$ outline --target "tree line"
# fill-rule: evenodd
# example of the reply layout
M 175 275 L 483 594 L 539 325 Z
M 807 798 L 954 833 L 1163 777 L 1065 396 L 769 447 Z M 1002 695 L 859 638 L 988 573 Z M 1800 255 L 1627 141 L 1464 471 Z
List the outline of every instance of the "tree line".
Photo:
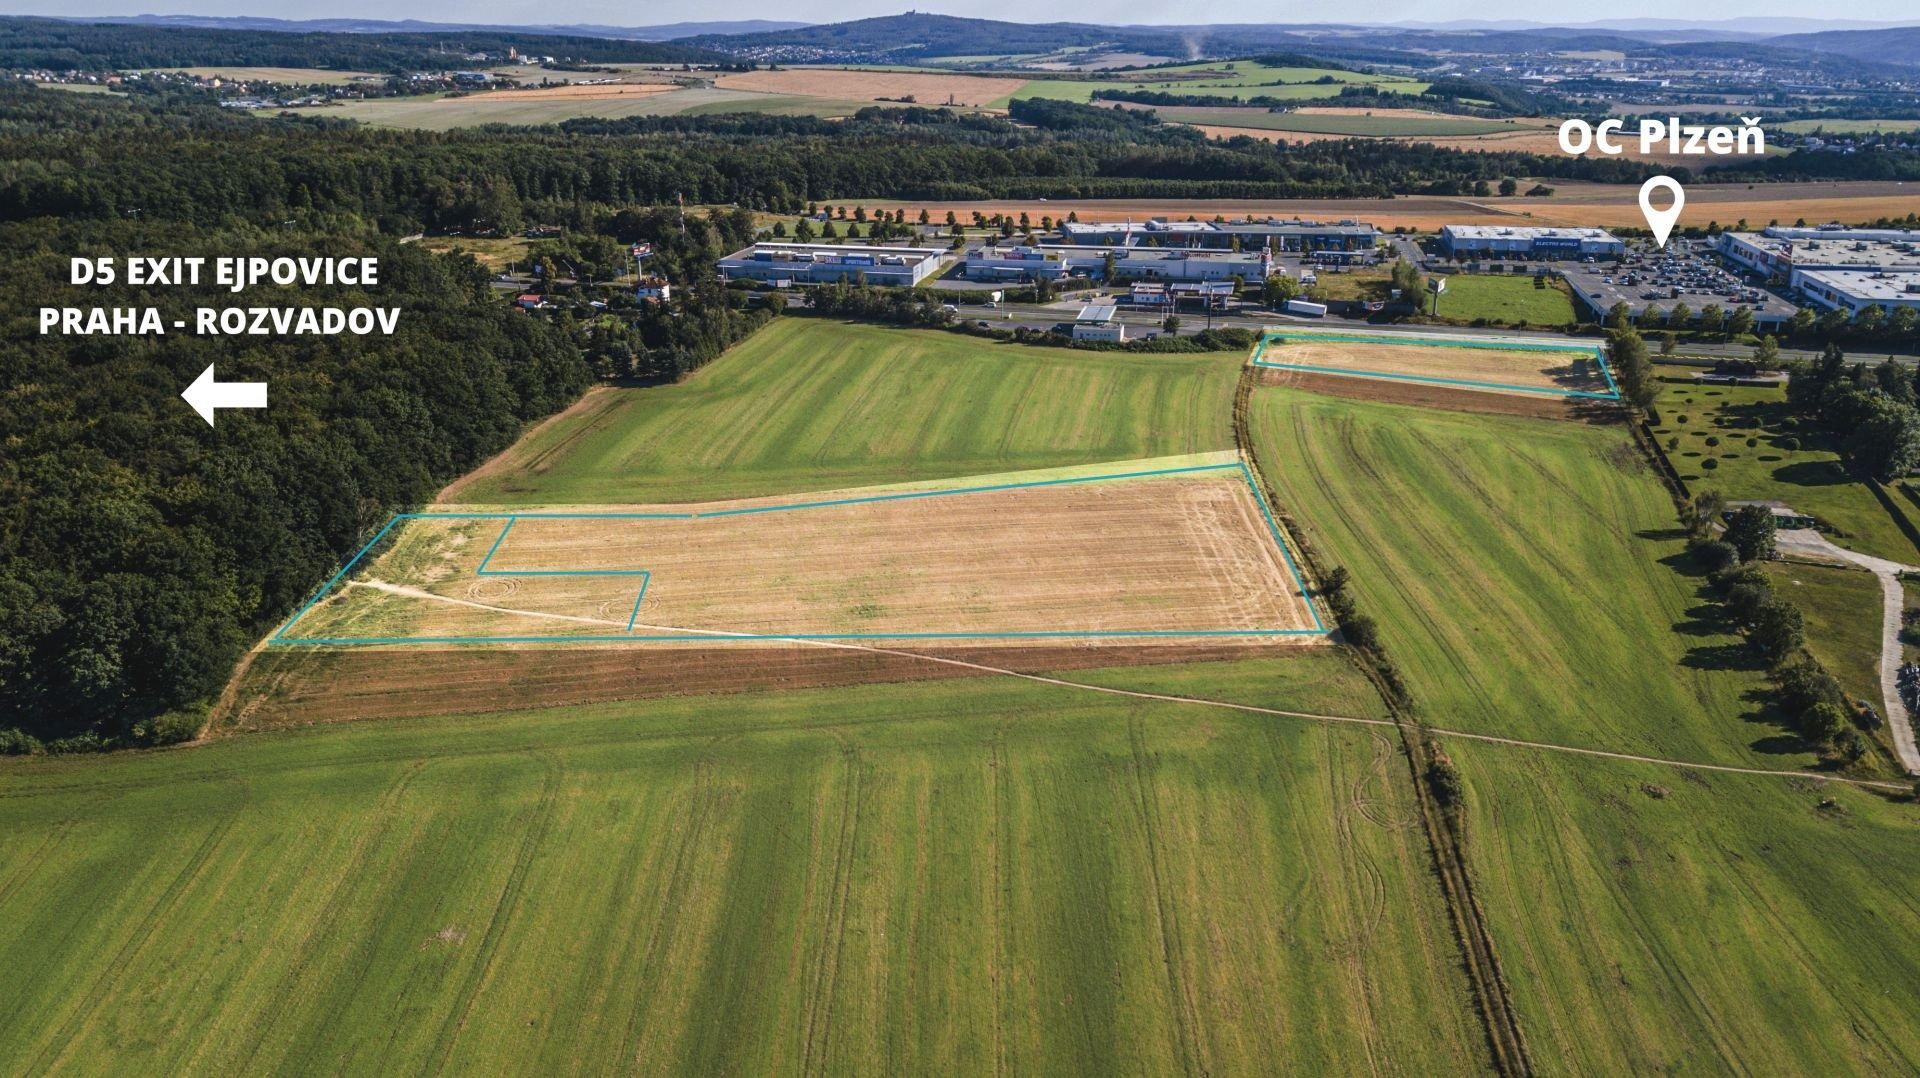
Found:
M 838 124 L 720 117 L 591 121 L 554 128 L 466 130 L 446 133 L 372 130 L 312 117 L 262 122 L 212 107 L 166 108 L 116 95 L 77 95 L 18 84 L 0 87 L 0 221 L 50 214 L 95 217 L 150 215 L 216 224 L 242 206 L 263 216 L 348 215 L 390 231 L 507 228 L 519 220 L 552 218 L 576 206 L 698 202 L 794 212 L 806 203 L 875 196 L 934 199 L 1053 197 L 1383 197 L 1406 190 L 1458 191 L 1507 176 L 1552 174 L 1592 180 L 1638 181 L 1646 167 L 1631 162 L 1547 159 L 1525 154 L 1482 154 L 1386 142 L 1331 142 L 1283 149 L 1255 139 L 1209 140 L 1191 128 L 1119 121 L 1107 110 L 1057 104 L 1017 109 L 1032 126 L 935 110 L 869 110 Z

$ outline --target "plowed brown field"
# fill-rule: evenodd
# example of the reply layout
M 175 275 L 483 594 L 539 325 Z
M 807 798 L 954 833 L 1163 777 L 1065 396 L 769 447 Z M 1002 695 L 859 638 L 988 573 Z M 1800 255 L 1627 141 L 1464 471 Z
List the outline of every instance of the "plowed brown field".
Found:
M 627 647 L 473 648 L 417 648 L 398 661 L 393 652 L 374 649 L 278 649 L 259 655 L 237 684 L 230 707 L 216 715 L 208 735 L 362 720 L 472 714 L 668 696 L 803 689 L 844 685 L 988 676 L 992 669 L 1032 673 L 1250 658 L 1277 654 L 1264 644 L 1242 643 L 1133 646 L 1072 644 L 1020 647 L 859 647 L 777 644 L 747 647 L 666 646 L 641 653 Z

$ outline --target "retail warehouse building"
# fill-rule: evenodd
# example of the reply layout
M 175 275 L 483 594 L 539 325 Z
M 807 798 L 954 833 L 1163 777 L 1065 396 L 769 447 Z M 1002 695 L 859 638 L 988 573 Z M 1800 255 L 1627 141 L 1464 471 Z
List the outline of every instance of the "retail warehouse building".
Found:
M 1877 306 L 1889 311 L 1903 307 L 1920 309 L 1920 271 L 1805 270 L 1796 272 L 1795 277 L 1800 292 L 1812 305 L 1847 311 L 1856 316 L 1868 307 Z
M 1730 262 L 1771 278 L 1781 279 L 1815 306 L 1857 313 L 1873 305 L 1885 308 L 1920 307 L 1920 232 L 1903 230 L 1772 226 L 1759 233 L 1724 232 L 1715 240 L 1715 249 Z
M 1059 227 L 1060 238 L 1072 244 L 1121 247 L 1167 247 L 1229 250 L 1237 246 L 1243 250 L 1268 249 L 1278 252 L 1343 252 L 1371 258 L 1383 234 L 1373 225 L 1354 220 L 1325 223 L 1304 220 L 1252 219 L 1229 221 L 1173 221 L 1163 217 L 1141 222 L 1066 222 Z
M 725 281 L 748 280 L 783 286 L 789 285 L 863 282 L 874 286 L 907 287 L 917 285 L 940 270 L 947 251 L 935 248 L 785 243 L 761 242 L 721 259 L 717 265 Z
M 984 246 L 968 250 L 964 263 L 964 276 L 974 281 L 1057 281 L 1070 276 L 1105 281 L 1110 260 L 1114 281 L 1145 280 L 1175 282 L 1229 281 L 1236 276 L 1244 282 L 1263 282 L 1272 269 L 1271 254 L 1264 249 L 1236 251 L 1136 247 L 1128 248 L 1060 244 L 1031 246 Z
M 1603 229 L 1588 227 L 1555 227 L 1480 225 L 1448 225 L 1441 228 L 1440 239 L 1441 247 L 1455 259 L 1493 258 L 1521 258 L 1547 260 L 1575 260 L 1583 258 L 1607 258 L 1624 256 L 1625 243 Z

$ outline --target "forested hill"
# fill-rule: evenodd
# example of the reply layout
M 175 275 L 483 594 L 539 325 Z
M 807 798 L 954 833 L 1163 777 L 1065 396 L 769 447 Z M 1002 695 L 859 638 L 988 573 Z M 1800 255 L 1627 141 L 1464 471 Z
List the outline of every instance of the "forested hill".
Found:
M 687 39 L 687 43 L 744 55 L 768 49 L 802 53 L 810 50 L 841 58 L 880 56 L 936 58 L 963 55 L 1017 55 L 1102 46 L 1162 56 L 1186 56 L 1189 47 L 1178 31 L 1147 27 L 1116 27 L 1060 22 L 1019 23 L 912 12 L 823 25 L 808 26 L 767 33 L 709 35 Z
M 509 31 L 351 34 L 193 28 L 168 28 L 0 16 L 0 70 L 93 70 L 212 66 L 251 66 L 358 70 L 378 73 L 456 69 L 470 66 L 469 53 L 505 56 L 509 49 L 591 63 L 698 63 L 726 61 L 725 56 L 687 45 Z

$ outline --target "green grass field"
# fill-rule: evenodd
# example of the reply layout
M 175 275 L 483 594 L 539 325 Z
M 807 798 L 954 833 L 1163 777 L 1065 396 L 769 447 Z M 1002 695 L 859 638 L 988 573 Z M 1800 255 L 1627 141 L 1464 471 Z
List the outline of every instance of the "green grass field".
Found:
M 1681 571 L 1684 544 L 1668 496 L 1638 458 L 1623 427 L 1454 412 L 1334 398 L 1271 387 L 1256 394 L 1252 415 L 1260 456 L 1281 503 L 1290 509 L 1323 559 L 1350 568 L 1363 606 L 1379 619 L 1385 645 L 1411 683 L 1421 712 L 1436 726 L 1626 752 L 1787 770 L 1813 761 L 1773 723 L 1751 720 L 1748 695 L 1765 684 L 1739 643 L 1701 618 L 1700 580 Z
M 1920 1028 L 1908 1019 L 1905 987 L 1920 977 L 1920 905 L 1911 900 L 1920 868 L 1898 852 L 1920 837 L 1920 811 L 1900 798 L 1793 778 L 1736 776 L 1440 738 L 1464 778 L 1469 862 L 1535 1065 L 1544 1072 L 1890 1073 L 1911 1070 L 1920 1059 Z M 1777 727 L 1741 721 L 1759 676 L 1724 660 L 1728 640 L 1697 623 L 1691 582 L 1668 566 L 1680 550 L 1664 495 L 1614 427 L 1440 412 L 1261 389 L 1253 411 L 1267 472 L 1325 558 L 1348 565 L 1428 723 L 1613 749 L 1790 769 L 1808 757 L 1752 744 L 1779 737 Z
M 1483 1070 L 1487 1062 L 1392 731 L 1279 719 L 1000 678 L 651 702 L 262 734 L 166 753 L 5 763 L 0 774 L 0 1010 L 0 1068 L 10 1073 L 339 1071 L 785 1073 L 1234 1073 Z M 1191 686 L 1271 706 L 1295 703 L 1267 663 L 1107 673 L 1139 688 Z M 1325 651 L 1322 673 L 1366 690 Z
M 1438 313 L 1440 318 L 1460 322 L 1471 322 L 1482 319 L 1491 323 L 1508 325 L 1563 326 L 1576 320 L 1573 302 L 1562 281 L 1551 280 L 1545 288 L 1536 287 L 1531 275 L 1456 274 L 1447 278 L 1447 290 L 1439 298 Z M 1431 299 L 1426 298 L 1423 310 L 1431 309 Z
M 1498 745 L 1448 744 L 1468 786 L 1470 860 L 1532 1056 L 1541 1071 L 1604 1074 L 1649 1073 L 1866 1074 L 1910 1073 L 1920 1066 L 1920 1025 L 1912 1021 L 1908 986 L 1920 981 L 1920 863 L 1905 854 L 1920 837 L 1920 807 L 1873 793 L 1794 780 L 1680 771 L 1624 762 L 1504 752 Z
M 1086 102 L 1100 89 L 1152 90 L 1170 93 L 1246 99 L 1261 96 L 1293 101 L 1336 96 L 1343 86 L 1376 84 L 1395 92 L 1413 94 L 1424 92 L 1430 83 L 1374 74 L 1315 68 L 1269 66 L 1240 60 L 1228 71 L 1226 63 L 1205 62 L 1124 74 L 1104 79 L 1031 79 L 1025 86 L 1009 95 L 1009 100 L 1039 98 Z M 1335 83 L 1316 83 L 1317 79 L 1331 76 Z M 1195 72 L 1217 73 L 1193 78 Z
M 1780 562 L 1766 565 L 1774 589 L 1795 603 L 1805 617 L 1808 648 L 1835 677 L 1850 696 L 1870 702 L 1877 712 L 1882 709 L 1877 668 L 1881 645 L 1882 594 L 1877 579 L 1866 570 Z
M 505 459 L 455 494 L 459 501 L 492 504 L 642 503 L 784 493 L 1232 449 L 1229 406 L 1243 355 L 1129 355 L 993 343 L 954 334 L 792 317 L 778 320 L 681 384 L 666 387 L 608 390 L 517 444 Z
M 1677 438 L 1668 455 L 1694 490 L 1716 490 L 1732 500 L 1779 500 L 1830 525 L 1835 543 L 1868 554 L 1910 564 L 1920 563 L 1920 552 L 1869 488 L 1846 473 L 1837 453 L 1823 447 L 1821 435 L 1812 431 L 1786 432 L 1790 419 L 1783 388 L 1710 386 L 1664 382 L 1657 401 L 1660 419 L 1653 432 L 1663 445 Z M 1912 515 L 1915 508 L 1896 491 L 1889 493 L 1898 511 Z M 1708 446 L 1707 439 L 1718 438 L 1718 446 Z
M 1464 117 L 1413 115 L 1389 112 L 1378 115 L 1306 114 L 1295 112 L 1275 112 L 1262 108 L 1180 107 L 1153 107 L 1163 121 L 1210 126 L 1226 126 L 1267 130 L 1349 135 L 1360 137 L 1423 136 L 1433 137 L 1478 135 L 1525 129 L 1525 125 L 1496 120 L 1482 120 Z

